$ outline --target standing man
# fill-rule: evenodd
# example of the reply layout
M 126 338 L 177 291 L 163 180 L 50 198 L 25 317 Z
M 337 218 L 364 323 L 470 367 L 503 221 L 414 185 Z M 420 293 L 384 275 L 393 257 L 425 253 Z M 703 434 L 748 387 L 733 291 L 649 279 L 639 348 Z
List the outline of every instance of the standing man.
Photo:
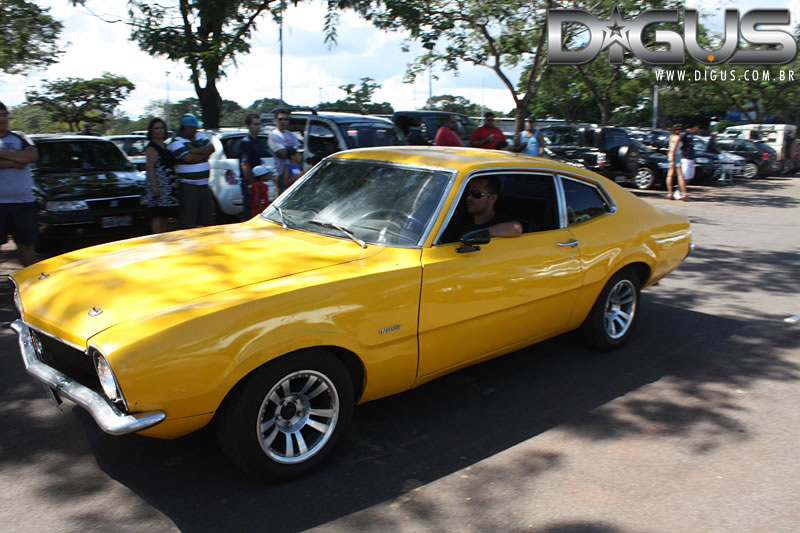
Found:
M 691 120 L 688 125 L 687 129 L 680 135 L 681 167 L 685 182 L 688 184 L 693 178 L 695 174 L 695 161 L 694 134 L 696 134 L 699 128 L 699 123 L 695 120 Z
M 490 111 L 485 113 L 484 118 L 484 124 L 474 130 L 470 138 L 470 146 L 488 149 L 499 149 L 505 141 L 505 135 L 495 124 L 495 115 Z
M 299 139 L 288 129 L 290 117 L 288 112 L 284 110 L 278 110 L 275 114 L 275 118 L 276 128 L 271 131 L 269 137 L 269 147 L 274 156 L 274 169 L 275 175 L 279 177 L 283 175 L 283 168 L 289 161 L 287 151 L 288 148 L 300 149 Z M 279 194 L 284 191 L 279 188 Z
M 215 217 L 215 209 L 209 186 L 210 166 L 208 162 L 209 156 L 214 152 L 214 148 L 206 134 L 197 130 L 203 125 L 193 113 L 185 113 L 180 120 L 180 128 L 176 136 L 167 148 L 176 158 L 175 172 L 180 183 L 181 213 L 181 223 L 183 228 L 191 228 L 203 225 L 212 225 Z
M 240 183 L 243 203 L 242 220 L 249 220 L 253 215 L 253 204 L 251 198 L 252 185 L 258 180 L 253 173 L 253 169 L 258 166 L 262 165 L 261 158 L 266 155 L 259 144 L 257 136 L 261 129 L 261 121 L 259 115 L 255 114 L 248 114 L 246 118 L 246 126 L 248 130 L 248 135 L 240 142 L 240 157 L 239 161 L 240 169 Z
M 22 133 L 15 133 L 8 130 L 9 113 L 4 104 L 0 101 L 0 239 L 3 244 L 7 242 L 9 232 L 13 236 L 23 267 L 35 263 L 34 248 L 37 236 L 36 207 L 32 190 L 33 180 L 30 168 L 30 164 L 38 159 L 38 152 L 29 138 Z
M 536 129 L 536 117 L 532 115 L 525 119 L 525 130 L 519 134 L 515 148 L 515 151 L 531 155 L 538 156 L 543 155 L 544 151 L 545 142 L 541 131 Z
M 436 134 L 434 144 L 438 146 L 456 146 L 461 147 L 463 144 L 457 133 L 458 127 L 458 120 L 456 116 L 451 114 L 447 116 L 444 123 L 438 130 Z

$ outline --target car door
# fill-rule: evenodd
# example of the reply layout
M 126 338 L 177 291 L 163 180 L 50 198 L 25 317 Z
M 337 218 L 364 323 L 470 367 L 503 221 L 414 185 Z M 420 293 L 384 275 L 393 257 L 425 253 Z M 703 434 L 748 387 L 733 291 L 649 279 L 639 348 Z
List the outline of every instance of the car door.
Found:
M 311 168 L 327 156 L 341 150 L 345 145 L 344 140 L 337 136 L 336 128 L 322 120 L 317 118 L 312 118 L 308 120 L 305 133 L 305 140 L 304 169 Z
M 513 197 L 519 207 L 533 206 L 527 214 L 523 211 L 508 213 L 526 226 L 525 215 L 538 222 L 538 231 L 530 231 L 515 238 L 495 238 L 475 252 L 458 253 L 461 243 L 436 244 L 422 251 L 423 278 L 420 302 L 419 335 L 419 378 L 430 377 L 478 359 L 503 353 L 565 331 L 581 281 L 581 263 L 578 251 L 573 245 L 570 232 L 561 226 L 557 200 L 558 196 L 553 174 L 539 173 L 516 173 L 511 176 L 505 175 L 503 189 L 510 184 L 523 185 L 529 180 L 528 192 L 537 189 L 544 192 L 534 200 L 522 194 Z
M 621 218 L 615 217 L 616 207 L 611 197 L 607 194 L 599 183 L 561 175 L 560 183 L 564 198 L 565 210 L 563 223 L 569 231 L 580 254 L 583 267 L 583 288 L 594 287 L 594 293 L 598 293 L 602 287 L 601 282 L 607 279 L 615 265 L 615 261 L 620 252 L 620 242 L 624 235 L 634 232 Z M 597 296 L 590 291 L 582 293 L 582 303 L 588 305 L 594 302 Z M 572 327 L 577 327 L 579 323 L 573 323 Z

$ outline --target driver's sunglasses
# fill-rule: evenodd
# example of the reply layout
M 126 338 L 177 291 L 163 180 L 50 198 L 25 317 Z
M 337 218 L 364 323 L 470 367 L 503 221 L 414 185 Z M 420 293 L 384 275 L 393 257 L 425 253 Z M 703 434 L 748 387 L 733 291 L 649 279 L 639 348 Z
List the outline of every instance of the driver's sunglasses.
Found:
M 488 196 L 492 194 L 492 193 L 482 191 L 473 189 L 468 189 L 467 191 L 468 195 L 472 197 L 472 198 L 479 199 L 485 196 Z
M 287 121 L 290 119 L 287 117 L 280 117 L 276 119 L 279 121 Z

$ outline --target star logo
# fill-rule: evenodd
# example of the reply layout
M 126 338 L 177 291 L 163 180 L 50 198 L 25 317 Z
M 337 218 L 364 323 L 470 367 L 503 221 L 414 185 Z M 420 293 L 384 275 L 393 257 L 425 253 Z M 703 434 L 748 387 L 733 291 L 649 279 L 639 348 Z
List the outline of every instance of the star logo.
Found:
M 631 51 L 629 36 L 629 32 L 626 28 L 625 20 L 623 19 L 617 5 L 615 6 L 609 19 L 611 25 L 606 27 L 603 31 L 603 38 L 601 50 L 609 49 L 609 59 L 614 64 L 621 64 L 624 50 Z

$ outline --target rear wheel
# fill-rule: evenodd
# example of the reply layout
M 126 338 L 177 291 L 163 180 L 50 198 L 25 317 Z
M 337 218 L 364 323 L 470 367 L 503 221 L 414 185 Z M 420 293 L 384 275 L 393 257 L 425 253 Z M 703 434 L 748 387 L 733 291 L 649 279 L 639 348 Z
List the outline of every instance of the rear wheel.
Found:
M 758 173 L 758 167 L 755 163 L 749 162 L 745 164 L 744 171 L 744 177 L 748 179 L 752 179 L 757 177 Z
M 352 381 L 346 368 L 333 354 L 320 349 L 304 351 L 282 357 L 260 368 L 225 402 L 216 425 L 217 433 L 221 445 L 230 459 L 244 471 L 259 478 L 290 478 L 304 475 L 323 463 L 348 426 L 354 409 L 354 395 Z
M 581 333 L 584 339 L 590 346 L 602 350 L 609 350 L 622 345 L 630 335 L 637 315 L 639 296 L 639 280 L 634 271 L 629 268 L 616 273 L 607 283 L 581 328 Z

